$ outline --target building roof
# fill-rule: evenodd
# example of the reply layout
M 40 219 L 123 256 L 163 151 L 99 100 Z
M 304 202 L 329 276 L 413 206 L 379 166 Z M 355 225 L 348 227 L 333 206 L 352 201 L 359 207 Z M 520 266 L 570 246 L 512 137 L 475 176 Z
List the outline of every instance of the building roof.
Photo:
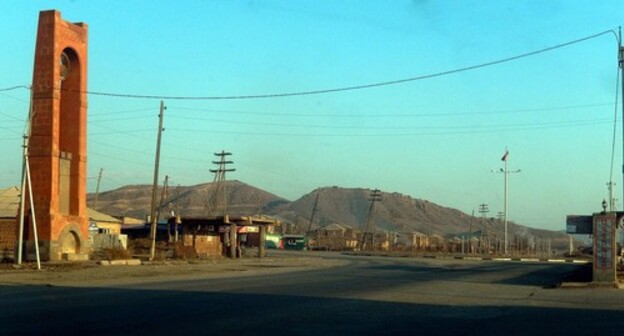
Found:
M 333 223 L 326 226 L 320 228 L 321 231 L 346 231 L 347 229 L 346 227 L 338 223 Z
M 9 188 L 0 190 L 0 218 L 17 218 L 19 206 L 20 198 L 20 191 L 18 187 L 14 186 Z
M 114 217 L 105 214 L 90 208 L 87 208 L 88 215 L 90 221 L 99 222 L 104 223 L 102 222 L 117 224 L 122 224 L 122 221 Z
M 145 224 L 145 220 L 143 219 L 136 218 L 125 216 L 120 218 L 124 225 L 141 225 Z
M 240 215 L 236 216 L 228 216 L 220 216 L 198 217 L 182 217 L 181 219 L 182 225 L 189 224 L 193 225 L 198 223 L 213 224 L 222 224 L 227 225 L 236 224 L 237 226 L 254 225 L 279 225 L 280 221 L 271 217 L 265 216 L 244 216 Z

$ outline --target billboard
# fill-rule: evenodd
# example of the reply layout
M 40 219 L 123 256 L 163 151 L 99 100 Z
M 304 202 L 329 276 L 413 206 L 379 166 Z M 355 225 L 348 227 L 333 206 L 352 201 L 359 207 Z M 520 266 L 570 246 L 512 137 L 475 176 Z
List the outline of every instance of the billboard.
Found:
M 568 215 L 566 219 L 566 234 L 593 234 L 593 216 L 575 215 Z

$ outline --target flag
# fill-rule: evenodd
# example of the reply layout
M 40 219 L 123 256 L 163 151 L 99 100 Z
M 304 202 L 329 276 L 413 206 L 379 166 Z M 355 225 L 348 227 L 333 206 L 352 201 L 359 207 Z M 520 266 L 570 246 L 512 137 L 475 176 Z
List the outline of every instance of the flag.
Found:
M 507 161 L 509 153 L 509 152 L 507 149 L 501 159 L 501 161 Z

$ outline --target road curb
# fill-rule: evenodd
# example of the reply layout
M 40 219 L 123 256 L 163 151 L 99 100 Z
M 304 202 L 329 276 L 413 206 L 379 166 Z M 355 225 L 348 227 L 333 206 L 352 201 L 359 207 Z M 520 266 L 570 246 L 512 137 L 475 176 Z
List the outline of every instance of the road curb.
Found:
M 112 261 L 105 260 L 99 261 L 98 264 L 102 266 L 138 266 L 142 264 L 141 260 L 137 259 L 127 259 L 125 260 L 110 260 Z
M 414 255 L 413 258 L 437 259 L 456 260 L 479 261 L 513 262 L 533 262 L 546 263 L 544 262 L 553 263 L 565 263 L 586 264 L 592 262 L 588 260 L 568 258 L 533 258 L 511 257 L 474 256 L 448 255 L 442 255 L 424 254 L 422 255 Z M 382 254 L 376 254 L 368 252 L 366 253 L 355 253 L 345 253 L 346 255 L 357 256 L 369 256 L 392 257 L 386 253 Z

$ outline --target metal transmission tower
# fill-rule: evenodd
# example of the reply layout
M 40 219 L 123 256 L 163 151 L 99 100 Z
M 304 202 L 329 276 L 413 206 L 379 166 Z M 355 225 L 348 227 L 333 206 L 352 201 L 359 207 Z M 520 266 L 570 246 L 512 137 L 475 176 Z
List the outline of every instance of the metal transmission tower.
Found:
M 483 252 L 484 244 L 487 249 L 489 249 L 489 239 L 487 229 L 487 224 L 486 217 L 488 212 L 489 214 L 489 209 L 488 204 L 483 203 L 479 205 L 479 209 L 478 211 L 481 215 L 483 223 L 483 227 L 481 231 L 480 243 L 481 247 L 481 252 Z
M 361 250 L 364 250 L 370 247 L 373 251 L 375 248 L 375 238 L 374 240 L 375 232 L 374 213 L 375 207 L 375 203 L 381 200 L 381 193 L 379 189 L 376 189 L 372 191 L 369 199 L 371 203 L 370 205 L 366 223 L 361 239 L 360 244 Z
M 208 215 L 218 215 L 220 210 L 222 210 L 221 214 L 226 215 L 227 213 L 227 206 L 226 179 L 226 172 L 232 172 L 236 170 L 233 168 L 227 168 L 227 165 L 233 164 L 233 161 L 226 160 L 226 157 L 233 155 L 229 152 L 222 151 L 219 153 L 214 153 L 220 160 L 212 162 L 219 167 L 216 169 L 210 169 L 210 172 L 215 174 L 213 182 L 213 191 L 208 203 Z

